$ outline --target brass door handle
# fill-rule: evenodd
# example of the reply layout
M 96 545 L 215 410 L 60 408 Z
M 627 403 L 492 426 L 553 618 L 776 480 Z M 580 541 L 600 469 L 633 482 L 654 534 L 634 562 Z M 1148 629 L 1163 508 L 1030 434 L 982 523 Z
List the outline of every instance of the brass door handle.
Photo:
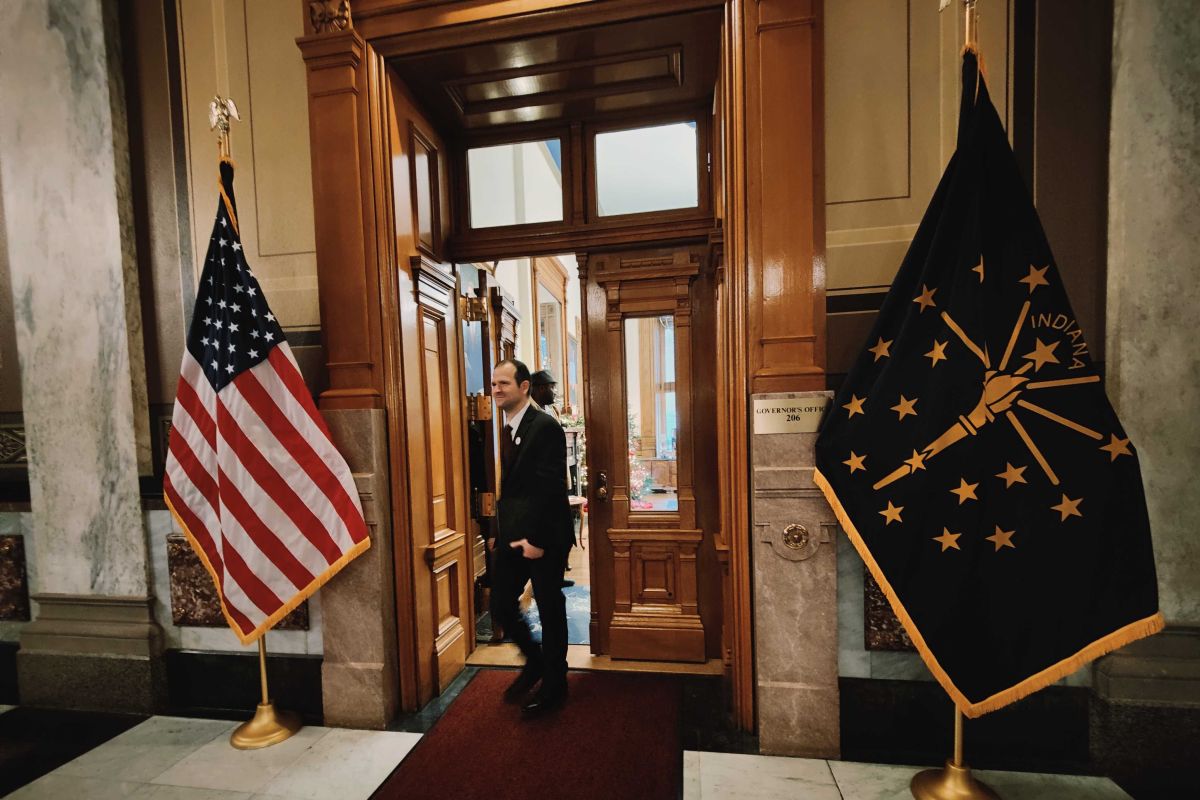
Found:
M 607 476 L 605 472 L 601 471 L 597 473 L 597 486 L 596 493 L 597 501 L 605 502 L 608 498 Z

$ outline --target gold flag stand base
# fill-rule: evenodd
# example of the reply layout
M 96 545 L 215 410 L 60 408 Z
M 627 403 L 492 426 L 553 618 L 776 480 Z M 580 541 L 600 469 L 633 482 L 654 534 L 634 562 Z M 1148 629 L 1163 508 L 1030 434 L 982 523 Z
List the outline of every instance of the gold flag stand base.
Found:
M 230 740 L 233 747 L 240 749 L 256 749 L 266 747 L 285 740 L 301 729 L 303 725 L 298 715 L 288 711 L 276 712 L 273 703 L 259 703 L 254 718 L 242 724 L 232 734 Z
M 265 658 L 265 633 L 259 640 L 259 654 L 262 696 L 263 700 L 257 707 L 254 717 L 236 728 L 229 739 L 233 747 L 244 750 L 264 748 L 283 741 L 289 738 L 303 727 L 299 716 L 291 712 L 276 710 L 268 695 Z
M 957 765 L 948 759 L 943 770 L 932 769 L 921 771 L 914 776 L 910 786 L 913 797 L 917 800 L 999 800 L 999 795 L 987 785 L 975 780 L 966 764 Z
M 961 711 L 955 707 L 955 728 L 954 757 L 946 761 L 943 770 L 934 769 L 924 770 L 914 776 L 910 785 L 911 793 L 916 800 L 1000 800 L 1000 796 L 992 789 L 985 784 L 976 780 L 963 760 L 963 728 Z

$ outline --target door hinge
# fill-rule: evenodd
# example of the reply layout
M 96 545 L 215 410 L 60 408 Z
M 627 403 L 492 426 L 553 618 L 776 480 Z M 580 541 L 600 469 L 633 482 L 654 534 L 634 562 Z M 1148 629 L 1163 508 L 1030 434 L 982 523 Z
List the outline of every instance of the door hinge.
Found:
M 478 322 L 487 320 L 487 307 L 486 298 L 478 297 L 459 296 L 459 304 L 460 318 L 466 322 Z
M 491 397 L 483 394 L 469 395 L 466 398 L 467 416 L 469 422 L 475 422 L 492 421 L 493 415 Z
M 495 517 L 495 494 L 490 492 L 476 492 L 474 495 L 474 503 L 473 516 L 478 519 L 489 518 Z

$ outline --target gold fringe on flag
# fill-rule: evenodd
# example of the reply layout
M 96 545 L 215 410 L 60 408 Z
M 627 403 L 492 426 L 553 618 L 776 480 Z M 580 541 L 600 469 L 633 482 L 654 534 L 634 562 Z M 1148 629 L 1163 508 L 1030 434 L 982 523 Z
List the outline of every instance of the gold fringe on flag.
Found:
M 243 645 L 252 644 L 288 614 L 306 600 L 345 567 L 350 561 L 369 548 L 371 543 L 368 537 L 357 543 L 311 582 L 248 634 L 244 635 L 227 610 L 219 576 L 209 561 L 203 549 L 174 508 L 169 498 L 164 496 L 165 501 L 175 520 L 183 532 L 189 543 L 214 581 L 223 614 L 230 627 Z
M 927 667 L 963 714 L 969 718 L 975 718 L 1008 705 L 1065 677 L 1089 662 L 1123 646 L 1161 631 L 1166 624 L 1160 612 L 1128 624 L 1082 648 L 1074 654 L 1038 672 L 1013 686 L 976 703 L 967 699 L 940 665 L 879 566 L 828 481 L 818 469 L 814 468 L 813 481 L 821 490 L 840 524 L 886 597 L 893 611 L 904 627 Z

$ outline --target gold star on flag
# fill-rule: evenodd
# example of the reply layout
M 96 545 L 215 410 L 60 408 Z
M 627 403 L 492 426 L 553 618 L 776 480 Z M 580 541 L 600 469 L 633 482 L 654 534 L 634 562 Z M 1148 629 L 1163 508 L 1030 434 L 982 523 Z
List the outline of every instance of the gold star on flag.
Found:
M 1130 441 L 1128 438 L 1120 439 L 1114 435 L 1110 434 L 1111 440 L 1109 444 L 1100 447 L 1101 450 L 1108 451 L 1111 456 L 1110 461 L 1115 461 L 1119 455 L 1131 455 L 1129 448 Z
M 849 466 L 851 474 L 859 470 L 865 471 L 864 461 L 865 462 L 866 455 L 857 455 L 851 450 L 849 459 L 841 463 L 845 464 Z
M 909 465 L 913 473 L 919 469 L 925 469 L 924 462 L 926 456 L 923 455 L 914 450 L 911 458 L 903 462 Z
M 937 307 L 933 299 L 933 294 L 938 290 L 935 288 L 931 290 L 924 284 L 922 284 L 922 293 L 912 301 L 919 304 L 921 314 L 927 307 Z
M 1030 295 L 1039 286 L 1043 285 L 1048 286 L 1049 282 L 1044 278 L 1049 266 L 1038 269 L 1030 265 L 1030 274 L 1018 282 L 1028 283 Z
M 889 348 L 893 340 L 888 340 L 886 341 L 879 337 L 877 345 L 867 350 L 875 354 L 874 361 L 878 361 L 880 358 L 890 356 Z
M 949 490 L 958 496 L 959 500 L 959 505 L 963 504 L 966 500 L 971 499 L 978 500 L 975 491 L 979 484 L 975 483 L 968 484 L 964 478 L 960 478 L 960 487 Z
M 961 550 L 957 541 L 962 534 L 949 532 L 947 528 L 943 528 L 943 535 L 936 537 L 932 537 L 934 541 L 938 541 L 942 547 L 941 553 L 948 549 L 952 548 L 957 550 Z
M 895 507 L 889 499 L 887 508 L 879 512 L 878 512 L 886 518 L 885 526 L 890 525 L 892 521 L 902 522 L 901 513 L 904 507 Z
M 996 524 L 995 533 L 991 536 L 985 537 L 985 539 L 994 542 L 996 553 L 1003 547 L 1007 547 L 1015 549 L 1015 545 L 1011 541 L 1013 535 L 1016 531 L 1004 531 Z
M 931 358 L 931 367 L 936 365 L 940 360 L 948 360 L 944 350 L 949 342 L 939 342 L 935 339 L 933 346 L 930 352 L 926 353 L 925 356 Z
M 899 421 L 906 417 L 904 416 L 911 415 L 916 416 L 915 405 L 919 398 L 907 399 L 901 394 L 897 405 L 892 407 L 891 410 L 897 411 Z
M 849 417 L 853 417 L 856 414 L 865 414 L 863 410 L 863 404 L 866 398 L 857 398 L 857 396 L 852 393 L 852 398 L 850 402 L 842 406 L 849 410 Z
M 996 477 L 1004 479 L 1006 483 L 1006 488 L 1010 488 L 1014 483 L 1027 483 L 1023 476 L 1026 466 L 1015 467 L 1010 463 L 1006 461 L 1006 470 L 996 475 Z
M 1034 351 L 1025 355 L 1024 358 L 1034 361 L 1034 368 L 1035 372 L 1041 369 L 1039 368 L 1047 363 L 1061 363 L 1053 353 L 1059 342 L 1056 341 L 1049 344 L 1043 343 L 1040 339 L 1036 339 L 1036 346 Z
M 985 269 L 984 264 L 984 259 L 981 255 L 979 264 L 975 267 L 973 267 L 971 271 L 978 273 L 980 283 L 984 282 L 984 273 Z
M 1050 508 L 1059 512 L 1061 516 L 1060 522 L 1065 521 L 1068 517 L 1073 516 L 1082 517 L 1082 513 L 1077 509 L 1083 498 L 1071 500 L 1066 494 L 1063 494 L 1061 503 Z

